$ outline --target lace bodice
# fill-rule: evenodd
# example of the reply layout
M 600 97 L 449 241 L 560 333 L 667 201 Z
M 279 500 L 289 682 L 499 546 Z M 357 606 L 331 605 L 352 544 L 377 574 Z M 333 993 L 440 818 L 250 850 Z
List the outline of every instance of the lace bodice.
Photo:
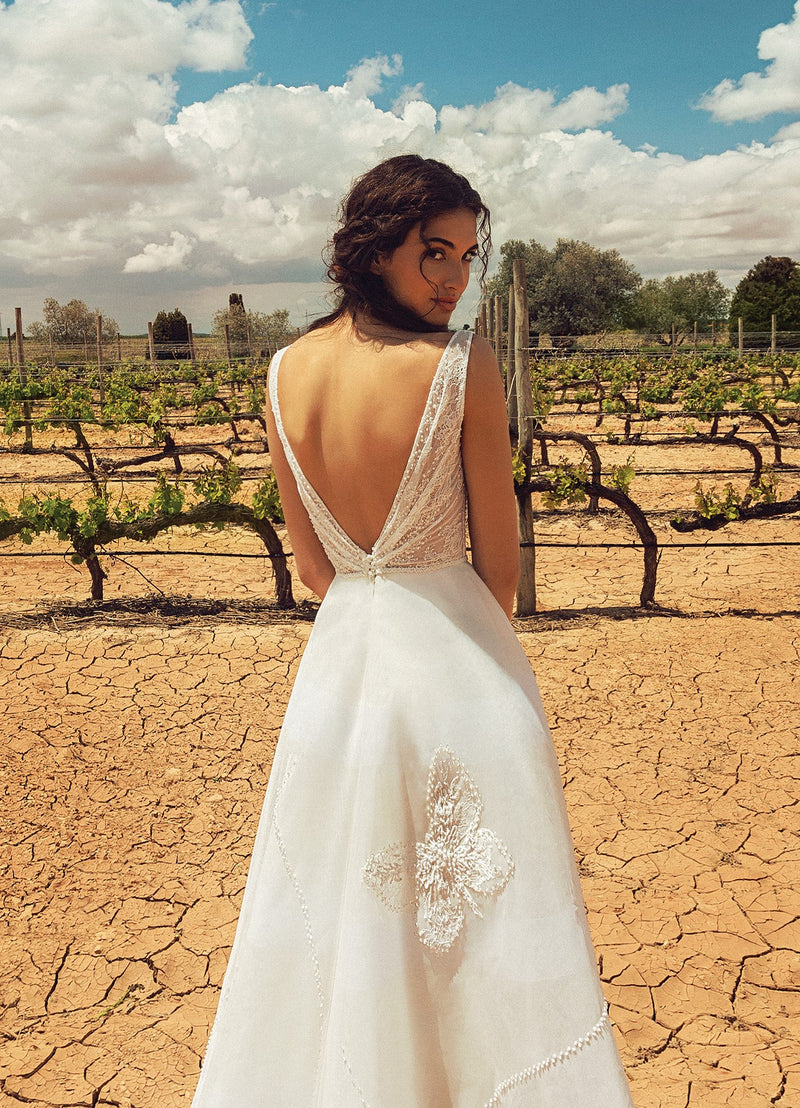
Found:
M 454 333 L 440 359 L 402 478 L 382 530 L 371 551 L 364 550 L 347 535 L 303 473 L 285 433 L 278 403 L 278 373 L 284 349 L 276 353 L 269 369 L 269 397 L 280 439 L 311 522 L 337 574 L 379 577 L 383 572 L 443 568 L 465 560 L 466 493 L 461 458 L 461 428 L 471 333 L 461 330 Z

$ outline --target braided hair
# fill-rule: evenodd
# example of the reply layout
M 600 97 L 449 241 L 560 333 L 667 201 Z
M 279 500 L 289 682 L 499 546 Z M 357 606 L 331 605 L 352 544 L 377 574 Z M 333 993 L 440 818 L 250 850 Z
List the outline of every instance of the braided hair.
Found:
M 439 215 L 462 208 L 473 211 L 478 223 L 479 255 L 482 265 L 481 279 L 485 276 L 491 244 L 489 211 L 478 194 L 465 177 L 441 162 L 414 154 L 394 156 L 382 162 L 356 180 L 340 206 L 340 224 L 326 250 L 327 277 L 334 284 L 337 303 L 334 311 L 313 323 L 310 329 L 319 328 L 344 316 L 361 314 L 402 330 L 425 332 L 439 331 L 442 327 L 428 322 L 397 302 L 380 277 L 371 271 L 379 255 L 389 254 L 402 244 L 414 226 L 421 224 L 420 233 L 424 239 L 426 223 Z

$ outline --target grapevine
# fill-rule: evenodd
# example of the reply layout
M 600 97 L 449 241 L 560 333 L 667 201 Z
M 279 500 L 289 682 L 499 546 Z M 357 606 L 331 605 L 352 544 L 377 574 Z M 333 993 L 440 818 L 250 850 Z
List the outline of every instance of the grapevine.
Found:
M 233 457 L 213 447 L 179 443 L 178 437 L 186 427 L 225 422 L 232 428 L 234 444 L 266 450 L 265 440 L 243 443 L 238 424 L 265 425 L 259 409 L 264 399 L 265 367 L 225 367 L 215 364 L 202 370 L 180 363 L 158 366 L 158 373 L 141 365 L 117 365 L 101 382 L 96 369 L 45 369 L 23 386 L 17 376 L 0 372 L 0 406 L 7 438 L 12 439 L 24 427 L 29 437 L 72 432 L 75 446 L 33 445 L 27 451 L 37 455 L 57 454 L 72 462 L 88 485 L 87 493 L 70 496 L 36 490 L 24 492 L 15 507 L 0 505 L 0 540 L 15 535 L 28 546 L 36 536 L 49 533 L 70 544 L 72 562 L 88 566 L 92 581 L 92 599 L 102 599 L 106 571 L 100 562 L 106 546 L 122 538 L 150 541 L 163 530 L 185 525 L 220 528 L 232 524 L 254 530 L 263 540 L 273 564 L 279 606 L 292 606 L 293 600 L 285 553 L 272 522 L 282 522 L 280 498 L 269 477 L 257 487 L 251 506 L 235 501 L 243 480 Z M 168 459 L 176 472 L 171 480 L 163 469 L 156 472 L 150 496 L 142 501 L 112 490 L 110 482 L 141 466 Z M 114 459 L 98 456 L 90 439 L 123 428 L 138 434 L 141 445 L 152 449 L 131 458 Z M 180 457 L 204 454 L 211 461 L 187 480 Z
M 291 596 L 285 553 L 273 526 L 284 521 L 273 473 L 259 471 L 256 485 L 243 486 L 242 454 L 267 454 L 264 417 L 266 365 L 259 363 L 146 363 L 130 361 L 105 368 L 31 366 L 25 384 L 12 365 L 0 366 L 0 421 L 11 453 L 61 456 L 71 466 L 82 493 L 26 488 L 21 496 L 0 506 L 0 540 L 15 535 L 29 546 L 37 535 L 50 534 L 69 545 L 71 556 L 90 568 L 93 595 L 101 595 L 106 549 L 122 537 L 148 541 L 171 526 L 213 527 L 240 526 L 256 530 L 269 550 L 283 603 Z M 645 354 L 581 354 L 534 359 L 531 368 L 532 421 L 527 451 L 517 448 L 511 460 L 517 497 L 537 495 L 543 511 L 599 512 L 599 506 L 628 515 L 645 549 L 645 575 L 653 576 L 640 595 L 652 601 L 658 544 L 639 503 L 641 452 L 648 447 L 696 446 L 702 467 L 717 450 L 738 450 L 748 466 L 743 479 L 710 481 L 699 473 L 688 512 L 675 512 L 670 525 L 676 530 L 711 529 L 799 511 L 791 483 L 800 427 L 800 355 L 755 353 L 739 360 L 735 351 L 718 350 L 656 359 Z M 197 444 L 191 433 L 197 428 L 229 428 L 212 443 Z M 110 454 L 107 445 L 112 436 L 128 435 L 130 450 Z M 147 496 L 132 495 L 129 484 L 139 473 L 149 481 Z M 551 464 L 546 449 L 554 443 L 570 453 Z M 531 439 L 541 454 L 537 464 L 531 456 Z

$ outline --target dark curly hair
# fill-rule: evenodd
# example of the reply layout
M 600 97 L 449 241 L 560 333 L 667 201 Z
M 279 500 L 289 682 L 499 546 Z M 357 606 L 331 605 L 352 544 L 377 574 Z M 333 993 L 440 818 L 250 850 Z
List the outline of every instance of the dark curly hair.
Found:
M 340 206 L 340 224 L 326 250 L 327 276 L 336 285 L 337 306 L 333 312 L 314 322 L 310 329 L 321 327 L 347 315 L 365 314 L 376 320 L 404 330 L 426 332 L 442 330 L 398 303 L 391 295 L 380 277 L 370 271 L 379 254 L 389 254 L 402 244 L 411 229 L 419 223 L 423 239 L 427 222 L 439 215 L 462 207 L 472 211 L 477 219 L 480 260 L 482 264 L 481 280 L 485 276 L 491 244 L 489 210 L 466 178 L 442 162 L 412 154 L 394 156 L 382 162 L 356 180 Z

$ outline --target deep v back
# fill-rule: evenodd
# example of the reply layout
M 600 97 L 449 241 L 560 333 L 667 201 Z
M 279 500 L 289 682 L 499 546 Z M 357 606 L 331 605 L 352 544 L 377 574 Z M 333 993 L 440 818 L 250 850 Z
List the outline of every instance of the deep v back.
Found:
M 364 574 L 373 578 L 391 570 L 431 569 L 465 560 L 465 490 L 460 451 L 460 436 L 471 334 L 466 331 L 454 332 L 439 361 L 403 474 L 379 535 L 370 551 L 366 551 L 348 535 L 303 473 L 283 426 L 278 399 L 278 374 L 284 349 L 275 354 L 270 367 L 269 394 L 278 434 L 310 521 L 338 574 Z

